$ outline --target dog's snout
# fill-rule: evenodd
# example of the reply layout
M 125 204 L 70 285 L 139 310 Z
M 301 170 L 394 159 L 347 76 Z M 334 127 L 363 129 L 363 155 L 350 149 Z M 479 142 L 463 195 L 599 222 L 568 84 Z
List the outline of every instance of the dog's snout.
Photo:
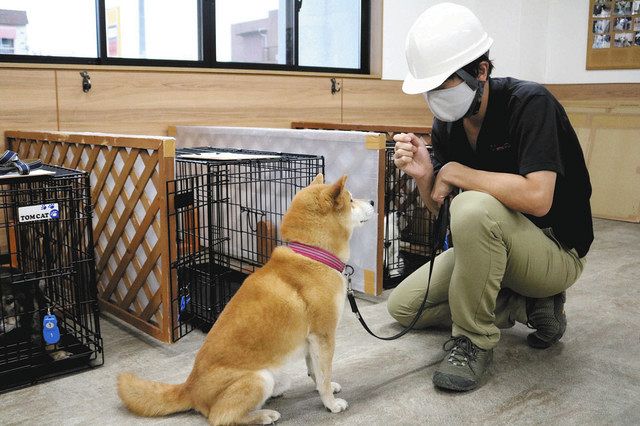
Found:
M 375 206 L 375 204 L 373 200 L 370 200 L 369 203 L 371 206 Z

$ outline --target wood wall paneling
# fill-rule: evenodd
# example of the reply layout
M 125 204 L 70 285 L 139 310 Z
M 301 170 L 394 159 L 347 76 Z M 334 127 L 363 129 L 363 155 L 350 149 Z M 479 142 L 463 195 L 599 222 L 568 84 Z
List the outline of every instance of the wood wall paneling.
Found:
M 343 78 L 343 123 L 373 124 L 380 125 L 411 126 L 431 126 L 433 117 L 421 95 L 407 95 L 402 92 L 402 82 L 389 80 L 372 80 Z
M 569 113 L 599 114 L 608 113 L 635 114 L 640 114 L 640 84 L 636 83 L 611 83 L 609 84 L 555 84 L 545 85 L 561 103 Z
M 4 131 L 13 129 L 46 130 L 57 130 L 56 87 L 54 70 L 1 69 L 0 74 L 0 138 L 4 147 Z
M 576 113 L 568 112 L 568 116 L 573 127 L 577 135 L 587 164 L 589 160 L 589 154 L 591 143 L 591 115 L 583 113 Z
M 593 135 L 589 161 L 589 169 L 593 190 L 591 201 L 593 216 L 635 222 L 640 222 L 640 115 L 624 116 L 607 115 L 593 117 Z
M 546 84 L 545 87 L 561 101 L 569 101 L 573 102 L 578 101 L 600 103 L 613 101 L 615 103 L 626 102 L 630 102 L 640 106 L 640 83 L 607 83 L 603 84 Z
M 592 214 L 596 217 L 636 222 L 640 222 L 640 114 L 621 114 L 573 113 L 569 112 L 569 117 L 579 139 L 590 175 L 593 191 L 591 200 Z
M 92 90 L 85 94 L 81 89 L 81 80 L 77 71 L 58 71 L 60 130 L 153 134 L 165 134 L 169 125 L 183 125 L 194 124 L 235 126 L 289 127 L 292 120 L 304 120 L 319 119 L 333 121 L 340 120 L 341 95 L 330 93 L 330 77 L 303 77 L 264 75 L 149 73 L 101 71 L 91 71 Z

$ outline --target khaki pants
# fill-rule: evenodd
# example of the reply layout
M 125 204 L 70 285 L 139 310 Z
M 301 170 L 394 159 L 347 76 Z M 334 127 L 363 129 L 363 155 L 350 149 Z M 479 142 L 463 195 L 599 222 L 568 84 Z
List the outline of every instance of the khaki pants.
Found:
M 496 345 L 500 337 L 500 328 L 512 327 L 516 322 L 527 323 L 526 297 L 541 298 L 558 294 L 572 285 L 579 277 L 584 267 L 585 261 L 579 258 L 575 249 L 567 250 L 560 245 L 549 230 L 541 230 L 523 215 L 507 208 L 492 196 L 476 191 L 466 191 L 455 197 L 451 204 L 451 229 L 454 247 L 436 257 L 426 309 L 415 327 L 452 326 L 452 336 L 465 335 L 480 348 L 489 349 Z M 391 294 L 388 301 L 388 311 L 400 324 L 409 325 L 424 298 L 430 264 L 426 264 L 405 279 Z

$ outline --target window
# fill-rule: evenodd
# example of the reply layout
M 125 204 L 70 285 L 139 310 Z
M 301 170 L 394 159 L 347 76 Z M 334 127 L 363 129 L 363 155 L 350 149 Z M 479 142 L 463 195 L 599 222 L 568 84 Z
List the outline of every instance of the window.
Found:
M 370 0 L 47 0 L 0 0 L 0 62 L 34 62 L 228 68 L 238 68 L 366 73 L 368 69 Z
M 368 12 L 368 2 L 357 0 L 215 0 L 216 48 L 216 60 L 220 63 L 273 64 L 284 65 L 275 69 L 310 69 L 314 68 L 354 70 L 367 70 L 368 57 L 363 56 L 362 52 L 368 52 L 368 18 L 362 19 Z
M 197 61 L 201 59 L 201 55 L 199 43 L 199 16 L 197 0 L 106 0 L 104 17 L 106 29 L 107 47 L 107 57 L 114 58 L 136 58 Z
M 357 0 L 304 0 L 299 13 L 299 64 L 303 66 L 342 68 L 356 69 L 360 67 L 361 51 L 361 2 Z
M 95 57 L 97 53 L 96 6 L 94 2 L 85 0 L 60 0 L 52 1 L 30 0 L 0 0 L 0 37 L 13 39 L 13 52 L 5 52 L 4 44 L 2 54 L 8 54 L 38 56 L 71 57 Z
M 280 9 L 280 0 L 217 0 L 215 13 L 216 37 L 216 60 L 222 62 L 277 64 L 287 64 L 287 59 L 287 31 L 286 8 Z
M 0 39 L 0 53 L 3 54 L 13 54 L 14 52 L 14 39 L 12 38 L 4 38 Z

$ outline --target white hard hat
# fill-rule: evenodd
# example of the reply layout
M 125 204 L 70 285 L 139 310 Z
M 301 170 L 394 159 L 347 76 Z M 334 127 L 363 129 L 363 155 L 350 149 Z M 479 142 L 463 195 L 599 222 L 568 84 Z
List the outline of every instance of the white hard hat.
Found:
M 402 89 L 406 94 L 418 94 L 434 89 L 444 82 L 451 74 L 479 57 L 488 51 L 493 42 L 484 29 L 476 16 L 468 8 L 452 3 L 441 3 L 429 8 L 422 13 L 410 29 L 406 41 L 405 50 L 409 71 L 404 81 Z

